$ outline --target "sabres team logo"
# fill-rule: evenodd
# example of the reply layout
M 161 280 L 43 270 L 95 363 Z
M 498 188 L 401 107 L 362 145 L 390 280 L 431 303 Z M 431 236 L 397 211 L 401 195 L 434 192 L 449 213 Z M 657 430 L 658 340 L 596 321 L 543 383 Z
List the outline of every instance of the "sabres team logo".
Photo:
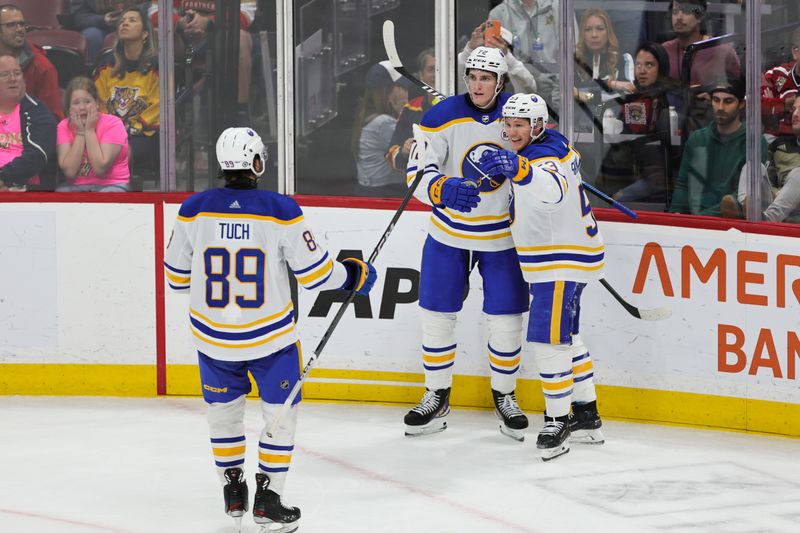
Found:
M 463 177 L 473 179 L 479 183 L 479 188 L 481 192 L 491 192 L 500 187 L 506 178 L 502 176 L 486 177 L 479 167 L 479 162 L 483 154 L 487 151 L 492 151 L 502 149 L 502 147 L 493 143 L 481 143 L 474 146 L 467 151 L 461 165 L 461 172 Z

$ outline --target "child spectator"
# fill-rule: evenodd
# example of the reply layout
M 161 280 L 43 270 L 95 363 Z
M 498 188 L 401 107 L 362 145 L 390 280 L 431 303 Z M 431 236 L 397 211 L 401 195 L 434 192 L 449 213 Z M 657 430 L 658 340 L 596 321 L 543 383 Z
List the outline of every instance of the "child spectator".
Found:
M 128 136 L 122 121 L 116 116 L 100 112 L 98 94 L 94 83 L 87 77 L 75 77 L 68 85 L 65 92 L 65 113 L 69 116 L 58 123 L 57 136 L 57 151 L 59 168 L 70 183 L 56 188 L 57 192 L 91 191 L 104 192 L 126 192 L 129 187 L 128 148 Z

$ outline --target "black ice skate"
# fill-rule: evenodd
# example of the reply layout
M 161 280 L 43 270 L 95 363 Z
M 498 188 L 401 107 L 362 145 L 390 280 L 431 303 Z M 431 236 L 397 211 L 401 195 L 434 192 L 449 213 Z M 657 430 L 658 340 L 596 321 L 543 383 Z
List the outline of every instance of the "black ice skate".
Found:
M 499 421 L 500 432 L 518 441 L 524 441 L 524 431 L 529 425 L 527 418 L 518 406 L 514 391 L 505 395 L 493 389 L 492 392 L 495 408 L 495 413 Z
M 280 495 L 268 488 L 270 480 L 266 474 L 259 473 L 255 475 L 257 487 L 254 500 L 253 513 L 255 522 L 262 526 L 261 531 L 272 533 L 290 533 L 295 531 L 299 528 L 300 510 L 295 507 L 286 507 L 281 503 Z
M 556 417 L 550 417 L 545 414 L 545 423 L 537 439 L 537 449 L 541 450 L 541 457 L 543 461 L 548 461 L 569 452 L 569 440 L 570 432 L 568 422 L 568 416 Z
M 229 468 L 224 471 L 224 476 L 227 483 L 223 488 L 225 507 L 225 512 L 235 519 L 238 530 L 241 531 L 241 523 L 242 517 L 248 509 L 248 504 L 249 500 L 248 493 L 248 488 L 246 482 L 243 478 L 243 471 L 239 468 Z
M 446 418 L 450 411 L 449 406 L 449 401 L 450 387 L 436 390 L 426 390 L 420 403 L 406 414 L 404 420 L 406 426 L 405 433 L 406 436 L 416 436 L 444 431 L 447 427 Z
M 587 444 L 604 444 L 604 437 L 601 429 L 602 423 L 596 405 L 596 400 L 585 404 L 572 403 L 572 411 L 569 417 L 569 428 L 571 433 L 570 440 L 571 442 Z

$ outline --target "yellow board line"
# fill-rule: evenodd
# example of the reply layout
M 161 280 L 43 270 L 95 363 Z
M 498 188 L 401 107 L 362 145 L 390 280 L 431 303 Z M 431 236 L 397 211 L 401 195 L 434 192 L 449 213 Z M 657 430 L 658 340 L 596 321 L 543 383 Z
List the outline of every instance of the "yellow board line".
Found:
M 800 405 L 796 404 L 683 392 L 654 390 L 597 384 L 598 404 L 601 415 L 605 418 L 782 435 L 800 438 Z M 156 395 L 156 365 L 66 364 L 0 364 L 0 395 L 110 396 L 151 397 Z M 303 388 L 303 398 L 309 400 L 380 403 L 385 404 L 417 404 L 424 386 L 423 374 L 361 370 L 313 369 L 308 378 L 340 379 L 341 383 L 308 381 Z M 493 407 L 489 377 L 455 375 L 450 402 L 453 406 L 465 408 L 489 408 Z M 179 396 L 200 396 L 199 370 L 195 364 L 167 364 L 167 394 Z M 544 404 L 539 380 L 519 379 L 516 394 L 520 407 L 529 412 L 543 412 Z M 388 384 L 361 383 L 357 381 L 383 382 Z

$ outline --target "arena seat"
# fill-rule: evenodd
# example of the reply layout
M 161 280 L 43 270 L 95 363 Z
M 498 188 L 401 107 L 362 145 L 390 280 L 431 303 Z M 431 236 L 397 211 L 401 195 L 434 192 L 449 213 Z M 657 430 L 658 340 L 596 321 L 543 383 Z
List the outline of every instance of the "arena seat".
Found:
M 53 30 L 60 29 L 62 26 L 58 16 L 69 13 L 69 0 L 17 0 L 13 3 L 20 8 L 29 27 L 29 31 L 38 30 Z
M 29 39 L 44 50 L 47 57 L 53 64 L 58 72 L 59 86 L 64 88 L 73 77 L 88 74 L 85 37 L 80 32 L 65 30 L 36 30 L 28 34 Z

